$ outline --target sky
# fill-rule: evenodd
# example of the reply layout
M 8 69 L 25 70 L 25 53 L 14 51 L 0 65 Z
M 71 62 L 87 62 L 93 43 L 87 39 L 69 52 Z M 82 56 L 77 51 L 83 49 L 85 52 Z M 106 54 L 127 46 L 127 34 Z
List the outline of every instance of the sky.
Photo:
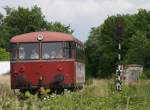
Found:
M 138 12 L 138 9 L 142 8 L 145 9 L 150 10 L 150 0 L 0 0 L 0 11 L 1 13 L 5 13 L 4 9 L 2 9 L 6 6 L 13 7 L 15 8 L 19 6 L 31 8 L 32 6 L 36 5 L 41 8 L 42 11 L 48 21 L 53 22 L 60 22 L 66 25 L 70 25 L 71 27 L 74 31 L 73 35 L 79 39 L 84 42 L 88 39 L 89 34 L 92 27 L 96 27 L 102 24 L 107 17 L 112 15 L 123 14 L 133 14 Z

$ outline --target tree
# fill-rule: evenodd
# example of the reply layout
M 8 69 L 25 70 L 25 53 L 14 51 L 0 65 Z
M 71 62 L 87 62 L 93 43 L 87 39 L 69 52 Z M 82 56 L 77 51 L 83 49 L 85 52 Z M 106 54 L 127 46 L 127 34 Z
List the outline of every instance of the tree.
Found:
M 45 24 L 44 17 L 42 14 L 41 9 L 36 6 L 35 6 L 30 10 L 27 8 L 18 7 L 18 9 L 13 9 L 8 13 L 7 14 L 4 20 L 4 25 L 5 25 L 11 28 L 11 30 L 12 34 L 17 35 L 15 34 L 20 34 L 34 31 L 38 31 L 42 28 L 43 28 Z
M 121 36 L 123 39 L 122 43 L 121 41 L 122 47 L 122 52 L 121 50 L 122 59 L 121 59 L 123 64 L 132 64 L 134 63 L 143 65 L 145 69 L 148 69 L 150 66 L 150 24 L 150 19 L 149 21 L 150 15 L 150 11 L 145 11 L 147 10 L 140 9 L 138 13 L 133 15 L 121 15 L 111 16 L 106 19 L 103 24 L 97 27 L 91 29 L 91 31 L 88 39 L 85 44 L 86 47 L 87 69 L 88 74 L 95 77 L 108 77 L 112 76 L 112 73 L 114 73 L 118 63 L 117 52 L 118 54 L 118 41 L 116 35 L 118 35 L 122 34 Z M 116 24 L 121 21 L 123 25 L 123 28 L 117 34 L 116 31 Z
M 56 23 L 48 22 L 49 21 L 45 20 L 45 16 L 42 13 L 40 8 L 36 6 L 32 7 L 31 9 L 27 8 L 19 7 L 17 9 L 6 6 L 5 8 L 4 8 L 6 12 L 6 16 L 5 16 L 0 13 L 0 48 L 7 48 L 9 44 L 9 40 L 14 36 L 20 34 L 31 32 L 42 31 L 50 31 L 61 32 L 68 33 L 72 34 L 73 32 L 73 31 L 70 27 L 70 25 L 67 26 L 59 22 L 54 22 Z M 3 51 L 4 53 L 6 52 L 4 51 Z M 4 58 L 5 60 L 5 57 Z
M 87 71 L 91 73 L 88 74 L 93 74 L 93 76 L 98 77 L 110 77 L 115 69 L 116 64 L 117 60 L 117 43 L 115 30 L 116 28 L 116 19 L 117 17 L 113 16 L 112 17 L 108 17 L 102 25 L 97 27 L 98 28 L 92 28 L 92 30 L 88 40 L 85 44 L 86 46 L 86 51 L 88 52 L 87 57 L 88 60 L 87 65 Z M 119 14 L 118 16 L 118 19 L 120 18 Z
M 73 32 L 73 31 L 70 27 L 70 25 L 66 26 L 60 23 L 61 22 L 56 22 L 54 23 L 46 21 L 44 15 L 42 13 L 40 8 L 36 6 L 32 7 L 31 9 L 27 8 L 19 7 L 17 9 L 11 8 L 7 6 L 3 9 L 5 9 L 7 15 L 4 17 L 2 17 L 0 16 L 0 24 L 1 22 L 0 29 L 0 47 L 4 48 L 5 47 L 8 45 L 10 38 L 16 35 L 31 32 L 40 31 L 47 30 L 45 31 L 50 31 L 61 32 L 68 33 L 72 34 Z M 1 19 L 2 18 L 2 21 Z
M 129 40 L 130 40 L 129 44 L 129 48 L 127 52 L 126 57 L 124 61 L 126 64 L 134 63 L 135 64 L 144 65 L 145 62 L 144 61 L 145 57 L 150 56 L 148 52 L 147 54 L 149 48 L 147 48 L 147 45 L 148 41 L 144 33 L 143 33 L 139 31 L 137 31 L 137 33 L 132 36 Z
M 70 25 L 67 26 L 63 25 L 59 22 L 55 22 L 53 23 L 48 23 L 47 26 L 46 30 L 51 31 L 58 32 L 62 32 L 72 34 L 73 32 L 73 31 L 70 27 Z

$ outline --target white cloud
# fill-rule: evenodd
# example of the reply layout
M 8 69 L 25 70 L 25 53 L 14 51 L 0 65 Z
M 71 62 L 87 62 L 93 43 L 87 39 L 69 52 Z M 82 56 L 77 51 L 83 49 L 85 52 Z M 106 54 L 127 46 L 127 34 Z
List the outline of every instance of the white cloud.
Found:
M 119 13 L 120 14 L 133 13 L 137 12 L 137 9 L 142 8 L 150 9 L 150 1 L 148 0 L 19 0 L 21 1 L 15 0 L 11 0 L 13 1 L 8 0 L 2 1 L 3 0 L 0 1 L 0 5 L 1 7 L 3 3 L 3 6 L 8 4 L 10 6 L 16 6 L 20 5 L 21 6 L 30 7 L 34 5 L 38 5 L 42 10 L 47 20 L 52 21 L 59 21 L 67 25 L 70 24 L 71 26 L 75 31 L 74 35 L 75 35 L 80 39 L 83 41 L 85 41 L 88 37 L 89 31 L 91 27 L 100 25 L 107 17 L 108 16 L 114 15 Z

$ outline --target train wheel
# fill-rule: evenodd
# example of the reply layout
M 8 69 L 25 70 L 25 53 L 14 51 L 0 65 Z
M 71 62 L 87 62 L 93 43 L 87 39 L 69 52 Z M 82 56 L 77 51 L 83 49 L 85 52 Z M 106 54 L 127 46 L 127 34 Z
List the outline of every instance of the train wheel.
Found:
M 72 92 L 75 92 L 76 88 L 75 90 L 75 87 L 71 87 L 69 90 Z
M 64 89 L 62 88 L 58 88 L 60 89 L 56 89 L 56 94 L 64 94 Z
M 23 94 L 26 94 L 24 93 L 28 90 L 24 89 L 20 89 L 19 92 Z

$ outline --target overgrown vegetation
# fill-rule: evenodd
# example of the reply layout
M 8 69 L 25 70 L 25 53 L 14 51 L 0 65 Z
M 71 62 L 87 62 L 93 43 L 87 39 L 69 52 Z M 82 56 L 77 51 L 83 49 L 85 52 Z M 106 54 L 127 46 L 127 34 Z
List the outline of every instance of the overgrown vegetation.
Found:
M 122 45 L 122 50 L 121 55 L 122 53 L 122 59 L 121 59 L 123 64 L 137 64 L 142 65 L 144 66 L 144 70 L 148 71 L 150 67 L 150 19 L 149 21 L 150 15 L 150 11 L 145 11 L 147 10 L 140 9 L 138 13 L 133 15 L 122 15 L 110 16 L 105 20 L 103 24 L 97 27 L 92 28 L 88 39 L 85 44 L 86 48 L 87 62 L 86 61 L 87 67 L 87 71 L 88 75 L 96 77 L 111 77 L 114 72 L 115 72 L 116 66 L 118 64 L 117 59 L 118 55 L 118 49 L 117 32 L 116 34 L 117 29 L 116 26 L 118 22 L 124 27 L 122 38 L 123 38 Z M 150 78 L 149 72 L 148 74 L 145 75 Z
M 121 92 L 116 92 L 114 88 L 114 85 L 113 80 L 93 80 L 93 83 L 84 87 L 84 89 L 78 92 L 67 92 L 66 91 L 64 95 L 54 95 L 56 94 L 50 95 L 46 95 L 45 98 L 39 98 L 35 95 L 36 96 L 31 96 L 25 99 L 21 99 L 14 95 L 12 90 L 11 92 L 9 85 L 5 84 L 0 84 L 0 109 L 9 110 L 16 110 L 20 109 L 27 110 L 149 110 L 150 106 L 150 98 L 149 100 L 150 94 L 150 81 L 146 81 L 144 80 L 137 82 L 137 84 L 132 85 L 128 86 L 124 86 L 123 91 Z

